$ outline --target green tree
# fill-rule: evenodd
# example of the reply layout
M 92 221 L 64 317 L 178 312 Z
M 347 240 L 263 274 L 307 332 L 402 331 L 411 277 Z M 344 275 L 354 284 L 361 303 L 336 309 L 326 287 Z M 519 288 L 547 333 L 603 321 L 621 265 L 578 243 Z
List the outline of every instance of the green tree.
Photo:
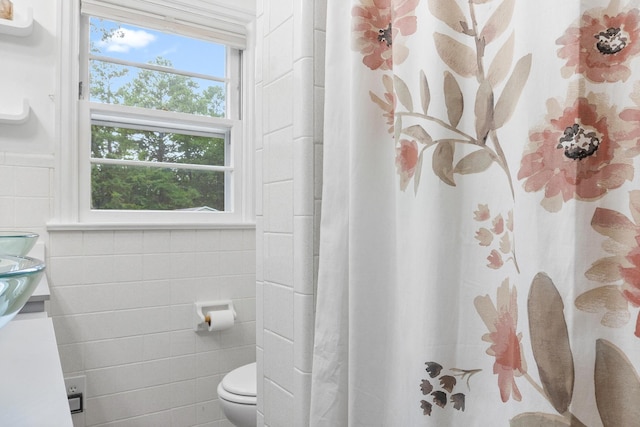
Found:
M 224 173 L 174 168 L 161 168 L 138 166 L 109 165 L 97 163 L 92 166 L 92 208 L 97 209 L 134 209 L 165 210 L 206 206 L 224 211 Z M 153 109 L 211 116 L 224 116 L 225 94 L 222 87 L 213 85 L 201 89 L 197 80 L 170 72 L 173 64 L 168 60 L 158 56 L 151 64 L 166 68 L 168 72 L 143 69 L 133 70 L 106 62 L 94 60 L 91 65 L 91 97 L 93 101 Z M 92 126 L 91 150 L 93 158 L 120 159 L 157 162 L 224 165 L 225 151 L 225 138 L 208 137 L 137 128 L 115 127 L 97 124 Z M 122 85 L 121 80 L 134 73 L 134 77 Z M 103 33 L 103 39 L 115 35 Z

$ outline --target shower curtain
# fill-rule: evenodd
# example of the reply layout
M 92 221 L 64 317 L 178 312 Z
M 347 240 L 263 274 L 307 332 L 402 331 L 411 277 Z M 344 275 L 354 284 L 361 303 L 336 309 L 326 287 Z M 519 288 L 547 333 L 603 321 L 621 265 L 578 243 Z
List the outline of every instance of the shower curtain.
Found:
M 328 0 L 326 35 L 326 80 L 322 216 L 310 417 L 312 426 L 520 426 L 640 426 L 640 1 L 512 0 Z

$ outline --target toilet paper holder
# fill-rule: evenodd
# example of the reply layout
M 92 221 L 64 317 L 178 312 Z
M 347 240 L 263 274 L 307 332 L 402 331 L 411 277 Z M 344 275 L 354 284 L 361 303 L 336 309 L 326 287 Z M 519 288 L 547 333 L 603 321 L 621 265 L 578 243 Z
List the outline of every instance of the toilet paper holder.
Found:
M 233 319 L 235 320 L 237 316 L 232 300 L 217 300 L 219 301 L 198 302 L 194 304 L 195 314 L 194 331 L 208 331 L 211 324 L 211 320 L 208 314 L 210 312 L 230 310 L 233 315 Z

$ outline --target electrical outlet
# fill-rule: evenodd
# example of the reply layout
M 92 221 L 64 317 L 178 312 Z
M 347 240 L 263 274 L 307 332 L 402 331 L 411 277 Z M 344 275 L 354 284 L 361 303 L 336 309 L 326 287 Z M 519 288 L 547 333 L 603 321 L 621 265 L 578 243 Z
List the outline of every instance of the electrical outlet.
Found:
M 66 393 L 68 397 L 69 401 L 70 409 L 72 414 L 83 412 L 84 408 L 84 403 L 83 401 L 85 396 L 86 380 L 86 376 L 78 376 L 74 377 L 64 378 L 65 383 Z
M 64 379 L 66 390 L 66 394 L 69 395 L 81 394 L 85 395 L 85 391 L 86 377 L 84 376 L 78 376 L 76 377 L 70 377 Z

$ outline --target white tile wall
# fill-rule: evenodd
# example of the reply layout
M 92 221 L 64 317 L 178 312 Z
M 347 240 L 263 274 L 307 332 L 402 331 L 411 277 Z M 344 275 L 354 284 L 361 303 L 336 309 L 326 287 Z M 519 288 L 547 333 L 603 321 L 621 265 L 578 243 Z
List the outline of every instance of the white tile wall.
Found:
M 269 17 L 269 28 L 271 32 L 285 21 L 290 19 L 293 15 L 294 3 L 300 0 L 264 0 L 264 13 Z M 292 36 L 287 38 L 291 40 Z
M 257 190 L 257 272 L 256 277 L 258 389 L 258 425 L 277 427 L 287 426 L 304 427 L 308 424 L 317 257 L 317 239 L 321 190 L 322 121 L 323 81 L 324 31 L 325 0 L 289 0 L 285 1 L 259 0 L 258 5 L 258 56 L 256 91 L 256 112 L 261 118 L 256 134 Z
M 284 233 L 291 234 L 293 231 L 293 181 L 287 181 L 269 184 L 265 185 L 264 192 L 266 199 L 265 201 L 267 214 L 265 217 L 265 231 L 272 233 Z
M 297 293 L 294 296 L 294 339 L 296 343 L 294 358 L 294 367 L 304 373 L 310 373 L 312 368 L 312 360 L 313 334 L 309 331 L 313 331 L 314 323 L 314 296 Z
M 265 331 L 265 338 L 267 332 L 275 333 L 286 339 L 293 341 L 294 335 L 294 325 L 293 321 L 294 309 L 294 293 L 292 288 L 266 282 L 264 286 L 264 301 L 265 303 L 263 319 Z
M 313 216 L 296 216 L 294 220 L 294 241 L 293 264 L 294 273 L 293 280 L 296 293 L 309 295 L 314 293 L 313 285 L 314 281 L 313 272 L 313 258 L 314 254 L 313 249 L 313 234 L 314 230 L 313 223 Z
M 293 341 L 266 330 L 264 340 L 264 375 L 286 390 L 291 390 L 293 393 L 293 382 L 294 372 L 292 368 L 294 355 L 293 345 Z
M 35 232 L 43 236 L 42 239 L 46 241 L 47 234 L 45 224 L 50 217 L 53 198 L 52 185 L 52 179 L 54 159 L 52 155 L 4 153 L 0 151 L 0 228 L 5 229 L 22 230 Z M 13 125 L 1 125 L 6 128 Z
M 279 130 L 292 125 L 294 100 L 293 87 L 294 82 L 292 73 L 289 73 L 263 87 L 263 97 L 268 106 L 263 116 L 265 121 L 263 124 L 265 132 L 271 132 Z
M 255 361 L 256 329 L 255 272 L 255 231 L 251 229 L 232 230 L 58 231 L 50 232 L 49 271 L 51 292 L 50 313 L 53 318 L 65 376 L 86 375 L 86 412 L 75 419 L 76 426 L 194 426 L 228 425 L 221 411 L 215 389 L 225 373 L 241 365 Z M 193 330 L 193 302 L 209 299 L 233 299 L 238 313 L 235 327 L 226 331 L 196 334 Z
M 293 39 L 291 35 L 293 32 L 293 20 L 290 18 L 285 21 L 273 29 L 264 39 L 264 43 L 268 45 L 269 56 L 267 57 L 268 65 L 265 76 L 265 80 L 270 81 L 274 81 L 291 72 L 291 66 L 293 59 Z
M 314 157 L 316 154 L 314 146 L 313 137 L 302 137 L 295 140 L 293 144 L 293 151 L 294 165 L 293 170 L 294 182 L 293 195 L 294 215 L 299 216 L 313 216 L 315 187 L 315 174 L 309 173 L 309 168 L 312 164 L 315 170 L 316 163 Z
M 313 58 L 304 57 L 297 60 L 293 65 L 294 85 L 294 90 L 295 96 L 293 101 L 294 123 L 294 138 L 309 137 L 313 137 L 313 98 L 314 62 Z
M 309 30 L 314 26 L 314 5 L 321 2 L 319 1 L 294 1 L 294 12 L 293 10 L 295 28 L 294 29 L 295 34 L 294 41 L 294 55 L 297 60 L 306 57 L 312 58 L 314 56 L 313 43 L 314 32 Z
M 54 321 L 64 376 L 85 375 L 87 380 L 86 412 L 75 418 L 76 426 L 149 427 L 209 426 L 232 427 L 222 416 L 215 389 L 222 376 L 234 368 L 256 360 L 256 272 L 262 274 L 262 267 L 256 268 L 256 235 L 253 229 L 121 231 L 47 231 L 46 225 L 53 217 L 56 157 L 56 79 L 60 66 L 56 47 L 59 34 L 58 11 L 61 1 L 27 0 L 26 4 L 33 7 L 35 24 L 33 34 L 25 38 L 0 36 L 0 46 L 6 66 L 0 69 L 3 95 L 0 112 L 13 111 L 17 101 L 28 98 L 32 115 L 24 125 L 0 124 L 0 228 L 32 231 L 40 234 L 47 251 L 47 273 L 52 294 L 49 309 Z M 192 331 L 193 301 L 234 298 L 238 313 L 237 323 L 232 330 L 210 334 L 196 334 Z M 277 99 L 279 90 L 290 84 L 291 78 L 282 71 L 281 80 L 270 88 L 270 96 Z M 269 124 L 273 130 L 290 126 L 282 121 L 286 115 L 275 113 L 269 115 Z M 286 33 L 286 18 L 273 13 L 272 23 Z M 292 56 L 292 47 L 277 52 L 284 58 Z M 282 100 L 282 110 L 292 110 L 291 102 Z M 293 179 L 290 171 L 287 178 L 273 174 L 280 181 Z M 253 0 L 242 0 L 243 7 L 249 8 Z M 262 115 L 257 121 L 262 129 Z
M 294 179 L 294 160 L 292 150 L 292 127 L 287 127 L 281 130 L 265 136 L 264 141 L 264 163 L 263 178 L 265 183 L 272 183 Z
M 265 231 L 264 260 L 264 277 L 265 281 L 291 287 L 293 286 L 293 238 L 292 233 L 269 233 Z

